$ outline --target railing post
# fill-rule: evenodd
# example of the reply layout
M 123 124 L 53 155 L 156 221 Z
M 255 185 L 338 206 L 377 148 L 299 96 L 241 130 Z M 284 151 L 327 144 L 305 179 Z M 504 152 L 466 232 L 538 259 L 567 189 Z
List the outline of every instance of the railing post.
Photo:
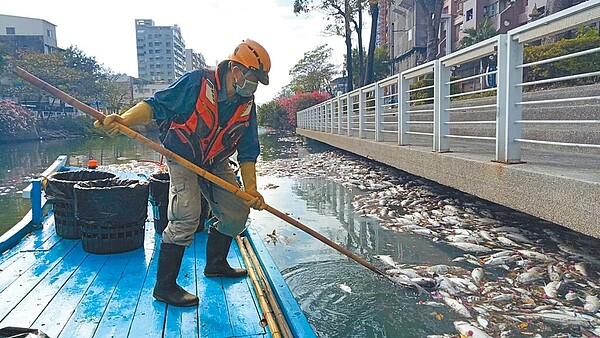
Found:
M 382 141 L 382 128 L 383 124 L 382 123 L 383 117 L 381 114 L 382 109 L 381 108 L 381 89 L 378 82 L 376 82 L 374 88 L 374 102 L 375 124 L 375 142 L 379 142 Z
M 322 132 L 324 131 L 325 127 L 324 128 L 326 117 L 327 105 L 326 102 L 323 106 L 321 114 L 319 116 L 319 131 Z
M 34 226 L 38 226 L 41 224 L 42 216 L 42 189 L 41 179 L 33 179 L 31 183 L 32 183 L 32 188 L 30 196 L 31 203 L 32 217 L 32 223 Z
M 325 107 L 323 118 L 322 123 L 323 121 L 322 128 L 322 132 L 327 132 L 328 118 L 330 109 L 330 105 L 329 102 L 326 102 Z
M 352 123 L 351 123 L 353 108 L 354 103 L 353 100 L 352 96 L 348 94 L 347 105 L 347 136 L 350 137 L 351 135 L 351 129 Z
M 338 99 L 334 99 L 336 100 L 331 100 L 331 108 L 330 125 L 330 130 L 329 130 L 331 134 L 334 134 L 334 126 L 336 125 L 335 120 L 335 114 L 336 110 L 339 114 L 339 103 Z M 333 109 L 336 107 L 337 105 L 337 109 Z
M 496 127 L 496 161 L 506 163 L 517 163 L 521 162 L 521 145 L 515 139 L 521 138 L 522 130 L 521 125 L 514 122 L 522 119 L 522 106 L 518 103 L 522 102 L 522 87 L 518 86 L 523 80 L 523 69 L 519 66 L 523 64 L 523 45 L 514 39 L 509 35 L 499 35 L 498 45 L 497 104 L 498 105 Z
M 363 88 L 359 89 L 359 139 L 365 138 L 364 137 L 364 122 L 365 116 L 364 118 L 365 110 L 365 102 Z
M 328 113 L 326 117 L 326 127 L 325 132 L 332 133 L 333 129 L 333 114 L 334 102 L 335 101 L 331 100 L 329 101 L 328 102 Z
M 398 118 L 398 145 L 402 146 L 407 145 L 409 141 L 408 126 L 407 122 L 408 120 L 408 113 L 410 106 L 408 102 L 410 97 L 408 91 L 410 87 L 408 79 L 407 79 L 400 73 L 398 76 L 399 87 L 398 94 L 398 105 L 399 109 Z
M 448 96 L 450 95 L 450 86 L 448 83 L 450 80 L 450 71 L 448 67 L 444 67 L 442 62 L 438 59 L 434 63 L 434 107 L 433 150 L 436 152 L 445 152 L 449 151 L 449 143 L 446 137 L 449 133 L 450 129 L 448 124 L 449 120 L 449 114 L 446 110 L 449 106 L 450 100 Z
M 340 135 L 341 133 L 341 126 L 342 116 L 343 110 L 341 104 L 341 99 L 339 96 L 337 100 L 338 102 L 338 110 L 337 129 L 337 134 Z

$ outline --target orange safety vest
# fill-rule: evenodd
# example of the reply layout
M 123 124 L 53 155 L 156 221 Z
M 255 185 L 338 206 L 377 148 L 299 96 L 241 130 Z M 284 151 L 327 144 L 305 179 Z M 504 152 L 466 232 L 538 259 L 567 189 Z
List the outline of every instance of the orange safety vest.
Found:
M 199 95 L 196 101 L 195 108 L 188 119 L 182 123 L 171 122 L 165 135 L 161 137 L 164 146 L 177 154 L 198 165 L 205 166 L 220 162 L 229 158 L 235 151 L 238 143 L 249 125 L 250 115 L 253 104 L 253 99 L 241 104 L 224 127 L 219 125 L 218 104 L 217 90 L 212 81 L 204 74 Z M 215 70 L 215 78 L 218 82 L 218 75 Z

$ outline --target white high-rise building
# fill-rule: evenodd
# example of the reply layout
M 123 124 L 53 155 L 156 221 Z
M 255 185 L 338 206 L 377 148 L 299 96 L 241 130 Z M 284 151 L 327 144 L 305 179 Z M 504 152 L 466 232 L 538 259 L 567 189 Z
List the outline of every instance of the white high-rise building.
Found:
M 185 44 L 180 29 L 177 25 L 171 26 L 155 26 L 153 20 L 149 19 L 135 19 L 138 68 L 139 78 L 152 83 L 170 83 L 181 76 L 186 70 L 186 65 Z

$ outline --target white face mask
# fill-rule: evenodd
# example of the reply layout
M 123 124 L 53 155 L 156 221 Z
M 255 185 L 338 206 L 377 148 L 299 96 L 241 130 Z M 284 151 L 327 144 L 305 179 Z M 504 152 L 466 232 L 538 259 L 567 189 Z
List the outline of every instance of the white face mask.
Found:
M 247 78 L 250 74 L 249 70 L 248 72 L 242 76 L 241 80 L 240 81 L 238 81 L 236 79 L 235 87 L 236 93 L 241 96 L 244 97 L 250 97 L 254 94 L 257 89 L 258 85 L 258 82 L 254 82 L 247 79 Z M 239 82 L 244 81 L 242 86 L 239 85 Z
M 240 87 L 238 83 L 235 84 L 235 87 L 236 93 L 243 97 L 251 97 L 257 89 L 258 83 L 259 82 L 254 82 L 247 79 L 244 79 L 244 85 Z

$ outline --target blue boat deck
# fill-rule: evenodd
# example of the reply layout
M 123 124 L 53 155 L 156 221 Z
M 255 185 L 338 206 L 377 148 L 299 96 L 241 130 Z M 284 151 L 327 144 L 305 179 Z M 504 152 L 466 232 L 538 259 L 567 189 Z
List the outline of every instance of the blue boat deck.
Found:
M 206 232 L 197 233 L 191 246 L 186 249 L 178 281 L 181 286 L 199 297 L 200 303 L 198 307 L 182 308 L 169 306 L 153 299 L 152 292 L 156 278 L 158 251 L 160 236 L 156 235 L 152 220 L 146 223 L 144 246 L 136 250 L 119 254 L 91 254 L 84 251 L 80 240 L 65 239 L 55 234 L 53 217 L 46 217 L 42 227 L 29 234 L 14 247 L 0 255 L 0 328 L 9 326 L 39 329 L 52 338 L 61 337 L 271 337 L 270 331 L 260 325 L 262 314 L 250 279 L 208 278 L 204 276 Z M 237 267 L 243 266 L 243 259 L 237 245 L 233 243 L 229 258 L 230 265 Z

